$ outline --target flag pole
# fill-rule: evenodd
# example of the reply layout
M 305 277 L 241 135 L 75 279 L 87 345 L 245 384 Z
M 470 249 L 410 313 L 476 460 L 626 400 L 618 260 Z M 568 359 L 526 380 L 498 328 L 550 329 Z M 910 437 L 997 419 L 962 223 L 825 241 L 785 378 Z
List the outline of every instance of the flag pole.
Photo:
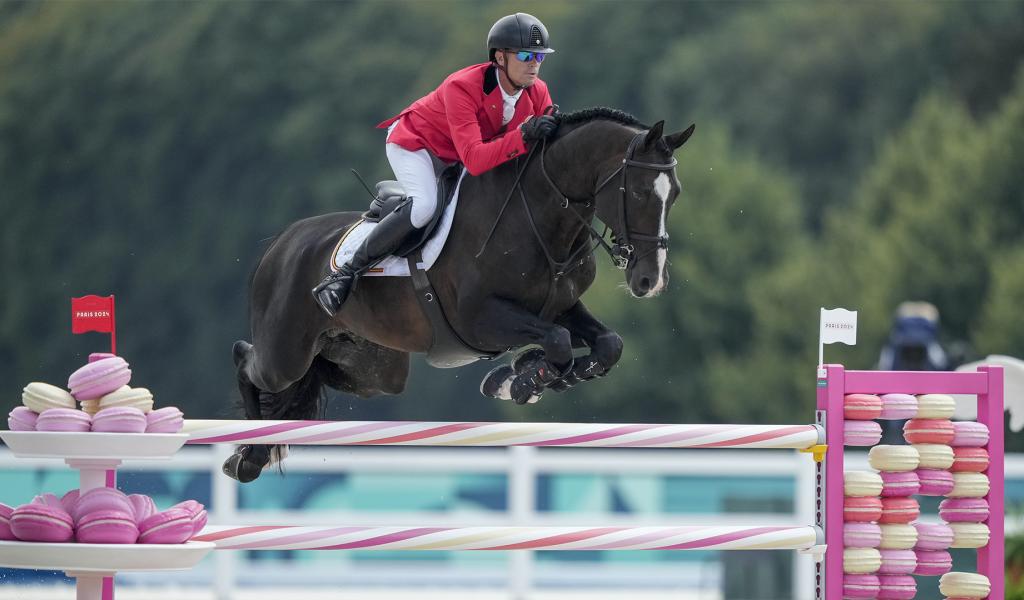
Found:
M 115 298 L 113 294 L 111 294 L 110 299 L 111 321 L 111 354 L 116 355 L 116 330 L 115 307 Z

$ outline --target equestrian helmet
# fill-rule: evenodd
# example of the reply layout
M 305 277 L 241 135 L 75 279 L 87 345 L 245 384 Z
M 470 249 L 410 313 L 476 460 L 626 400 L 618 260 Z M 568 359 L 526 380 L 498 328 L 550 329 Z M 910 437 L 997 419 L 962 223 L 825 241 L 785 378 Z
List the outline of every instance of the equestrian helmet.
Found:
M 518 13 L 503 17 L 494 23 L 487 36 L 487 43 L 489 60 L 493 62 L 496 50 L 508 48 L 516 51 L 525 50 L 542 53 L 552 53 L 556 50 L 549 48 L 549 39 L 547 29 L 539 19 L 527 13 Z

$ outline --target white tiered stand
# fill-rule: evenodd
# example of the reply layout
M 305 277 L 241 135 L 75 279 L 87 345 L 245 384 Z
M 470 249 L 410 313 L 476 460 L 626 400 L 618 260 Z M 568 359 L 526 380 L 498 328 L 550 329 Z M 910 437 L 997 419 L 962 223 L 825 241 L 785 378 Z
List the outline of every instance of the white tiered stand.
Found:
M 208 542 L 193 542 L 171 545 L 149 544 L 131 544 L 43 543 L 0 541 L 0 567 L 64 571 L 69 577 L 76 578 L 77 600 L 103 600 L 103 580 L 119 571 L 155 571 L 186 570 L 195 566 L 216 545 Z M 127 434 L 105 433 L 22 432 L 0 431 L 0 437 L 17 458 L 51 458 L 64 460 L 70 467 L 79 471 L 81 493 L 106 485 L 106 472 L 116 470 L 124 460 L 170 459 L 190 436 L 186 434 Z

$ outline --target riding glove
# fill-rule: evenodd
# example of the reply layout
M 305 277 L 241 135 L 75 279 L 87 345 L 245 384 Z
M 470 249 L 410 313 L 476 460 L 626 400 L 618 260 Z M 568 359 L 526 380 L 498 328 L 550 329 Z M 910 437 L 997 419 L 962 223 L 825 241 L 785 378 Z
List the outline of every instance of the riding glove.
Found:
M 525 143 L 529 143 L 550 137 L 554 133 L 557 128 L 558 124 L 554 117 L 549 115 L 542 115 L 533 117 L 522 124 L 521 129 L 522 137 Z

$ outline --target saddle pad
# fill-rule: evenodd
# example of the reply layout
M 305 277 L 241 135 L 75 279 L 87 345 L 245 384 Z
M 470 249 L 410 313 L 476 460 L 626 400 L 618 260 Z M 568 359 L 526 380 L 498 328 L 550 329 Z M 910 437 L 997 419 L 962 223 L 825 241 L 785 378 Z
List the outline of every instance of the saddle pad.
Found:
M 422 248 L 423 270 L 429 269 L 440 255 L 449 234 L 459 196 L 461 182 L 466 172 L 464 168 L 454 189 L 452 201 L 447 205 L 435 231 Z M 336 272 L 351 257 L 362 242 L 377 224 L 360 220 L 343 234 L 332 256 L 331 269 Z M 363 276 L 410 276 L 408 261 L 403 257 L 389 256 L 373 268 L 369 269 Z

